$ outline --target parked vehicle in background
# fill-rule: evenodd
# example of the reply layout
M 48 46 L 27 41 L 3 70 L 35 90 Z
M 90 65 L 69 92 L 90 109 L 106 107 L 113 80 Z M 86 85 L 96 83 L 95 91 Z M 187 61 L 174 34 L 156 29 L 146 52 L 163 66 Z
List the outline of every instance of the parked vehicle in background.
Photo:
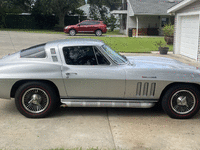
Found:
M 65 27 L 64 30 L 65 33 L 69 33 L 69 35 L 74 36 L 78 33 L 93 33 L 97 36 L 101 36 L 102 34 L 107 32 L 107 28 L 106 24 L 103 23 L 103 21 L 89 20 L 86 20 L 82 21 L 82 22 L 75 25 L 70 25 Z

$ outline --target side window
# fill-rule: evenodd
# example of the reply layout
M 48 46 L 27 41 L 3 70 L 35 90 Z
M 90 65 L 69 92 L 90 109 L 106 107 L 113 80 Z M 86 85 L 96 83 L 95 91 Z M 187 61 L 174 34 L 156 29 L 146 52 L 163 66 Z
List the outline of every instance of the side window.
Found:
M 91 46 L 75 46 L 73 47 L 63 47 L 63 53 L 65 58 L 66 64 L 71 65 L 97 65 L 97 63 L 93 49 L 93 47 Z
M 93 25 L 94 24 L 93 21 L 88 21 L 88 25 Z
M 80 23 L 80 25 L 88 25 L 88 21 L 83 21 L 85 22 Z
M 95 47 L 94 46 L 94 51 L 97 58 L 98 65 L 110 65 L 110 63 L 100 51 Z
M 100 24 L 100 22 L 96 22 L 93 24 Z
M 94 25 L 98 23 L 95 21 L 90 21 L 89 25 L 90 23 L 90 25 Z
M 46 44 L 41 44 L 33 47 L 29 47 L 31 48 L 25 49 L 20 51 L 20 58 L 45 58 L 46 56 L 45 48 L 44 48 Z

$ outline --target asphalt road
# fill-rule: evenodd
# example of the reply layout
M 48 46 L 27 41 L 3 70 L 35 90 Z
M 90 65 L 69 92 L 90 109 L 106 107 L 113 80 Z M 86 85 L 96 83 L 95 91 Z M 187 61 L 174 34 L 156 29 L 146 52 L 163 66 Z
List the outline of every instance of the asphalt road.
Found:
M 200 132 L 199 128 L 200 120 L 200 111 L 196 116 L 191 119 L 184 120 L 170 119 L 162 110 L 146 109 L 131 109 L 109 108 L 61 108 L 51 114 L 48 118 L 40 119 L 30 119 L 26 118 L 19 113 L 16 108 L 13 100 L 0 99 L 0 149 L 10 150 L 11 149 L 36 150 L 56 148 L 81 148 L 85 149 L 89 148 L 110 149 L 151 150 L 166 150 L 170 149 L 181 150 L 196 150 L 200 149 Z M 44 34 L 0 31 L 0 56 L 15 52 L 34 45 L 57 39 L 65 39 L 67 35 L 49 34 Z M 165 56 L 157 54 L 125 54 L 128 55 L 150 55 L 174 58 L 192 65 L 198 66 L 199 64 L 192 60 L 179 55 L 170 54 Z

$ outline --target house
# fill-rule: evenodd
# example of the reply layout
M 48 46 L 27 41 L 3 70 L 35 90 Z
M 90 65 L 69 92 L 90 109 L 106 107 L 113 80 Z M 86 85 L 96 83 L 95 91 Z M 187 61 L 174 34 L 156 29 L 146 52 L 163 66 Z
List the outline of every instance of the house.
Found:
M 162 29 L 164 25 L 169 23 L 173 24 L 174 22 L 174 16 L 167 13 L 167 10 L 171 7 L 179 3 L 182 0 L 122 0 L 122 5 L 120 10 L 115 10 L 110 13 L 115 14 L 119 14 L 121 19 L 120 26 L 120 32 L 125 34 L 127 35 L 128 34 L 128 30 L 129 28 L 133 28 L 133 36 L 144 35 L 162 35 Z
M 198 0 L 183 0 L 183 1 L 169 9 L 168 10 L 167 12 L 171 14 L 175 15 L 175 23 L 174 42 L 174 54 L 180 54 L 188 57 L 200 62 L 200 1 Z

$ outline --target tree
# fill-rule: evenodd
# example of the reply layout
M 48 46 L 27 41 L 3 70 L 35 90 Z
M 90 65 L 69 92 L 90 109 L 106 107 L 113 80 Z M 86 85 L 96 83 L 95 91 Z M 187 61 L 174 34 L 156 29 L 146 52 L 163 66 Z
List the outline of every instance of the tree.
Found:
M 108 11 L 104 4 L 105 3 L 104 0 L 89 0 L 88 2 L 90 5 L 90 17 L 94 19 L 95 20 L 102 20 L 106 21 L 107 19 Z
M 6 27 L 6 22 L 5 24 L 7 14 L 10 13 L 14 14 L 23 12 L 19 9 L 19 8 L 15 6 L 13 2 L 10 0 L 0 0 L 0 28 Z
M 2 0 L 0 0 L 0 28 L 6 27 L 5 26 L 5 20 L 6 12 L 5 8 L 6 4 L 6 1 Z
M 121 0 L 89 0 L 88 2 L 90 5 L 90 17 L 95 20 L 103 20 L 105 24 L 107 24 L 110 28 L 112 32 L 116 26 L 115 24 L 117 20 L 113 15 L 110 15 L 110 17 L 108 17 L 108 11 L 111 11 L 117 9 L 121 6 Z
M 64 21 L 65 15 L 69 14 L 73 12 L 79 7 L 82 5 L 84 0 L 37 0 L 35 4 L 33 9 L 37 10 L 42 13 L 45 14 L 55 14 L 59 19 L 59 25 L 60 27 L 64 27 Z
M 9 4 L 16 8 L 20 9 L 23 13 L 31 12 L 32 6 L 34 5 L 35 1 L 36 0 L 6 0 L 10 3 Z

